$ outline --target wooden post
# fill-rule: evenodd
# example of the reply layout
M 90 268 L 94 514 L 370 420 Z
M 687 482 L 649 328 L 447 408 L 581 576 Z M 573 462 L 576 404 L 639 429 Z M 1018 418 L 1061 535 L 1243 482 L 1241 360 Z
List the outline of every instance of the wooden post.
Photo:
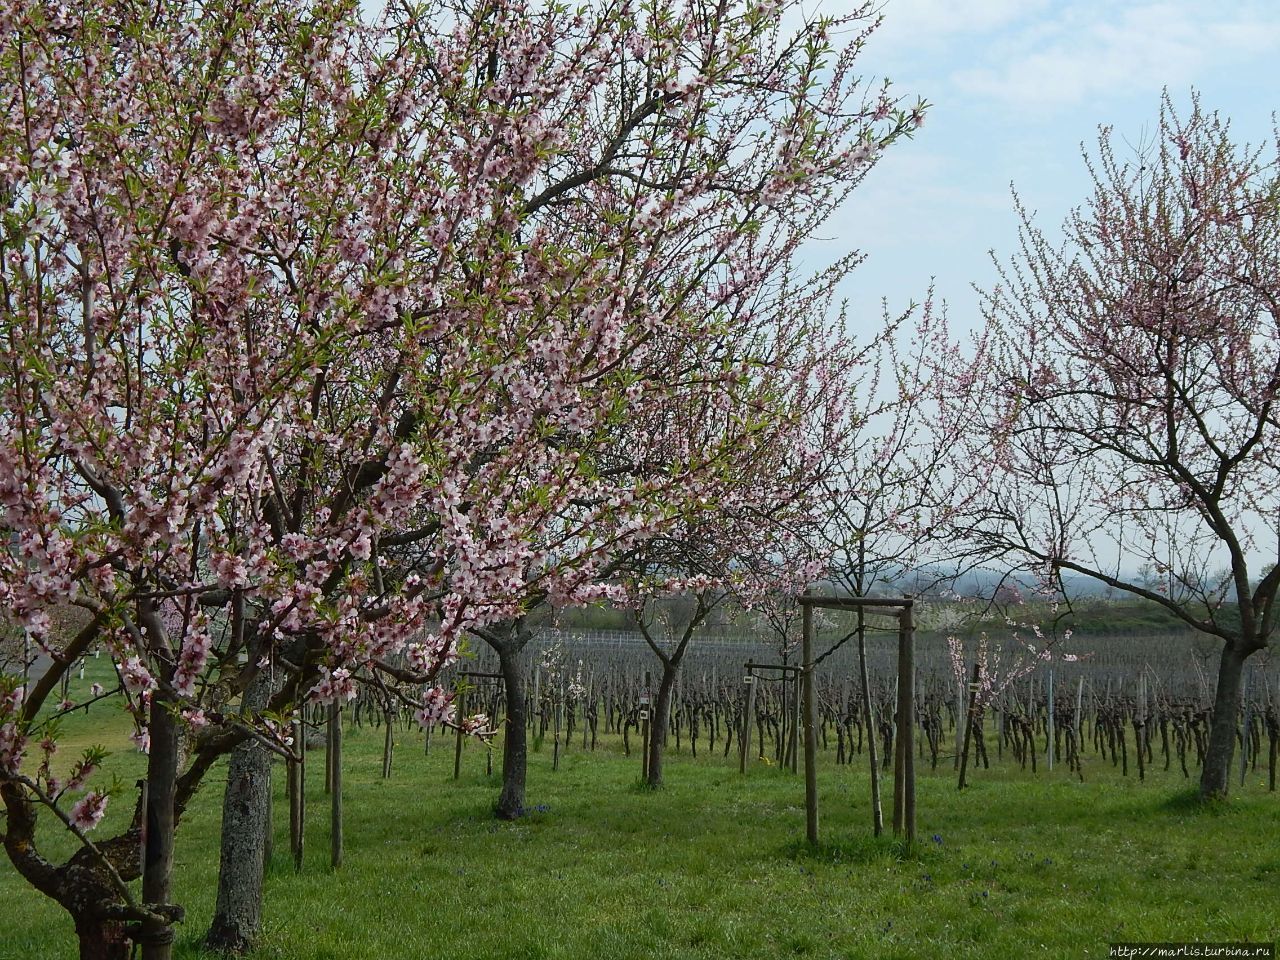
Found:
M 465 716 L 466 696 L 465 686 L 459 693 L 457 699 L 457 707 L 455 715 L 456 725 L 457 723 L 453 779 L 460 779 L 460 772 L 464 738 L 463 725 L 463 720 Z
M 798 688 L 794 700 L 794 716 L 791 735 L 791 747 L 790 752 L 792 773 L 798 773 L 799 756 L 798 741 L 801 736 L 801 727 L 804 722 L 804 704 L 803 700 L 804 676 L 802 667 L 801 671 L 796 673 Z
M 288 766 L 288 786 L 290 805 L 290 833 L 291 849 L 296 871 L 301 871 L 303 859 L 305 828 L 305 756 L 306 750 L 305 729 L 299 714 L 292 723 L 294 743 L 298 756 L 296 761 L 290 760 Z
M 332 729 L 332 762 L 331 773 L 332 783 L 331 806 L 331 865 L 334 870 L 341 868 L 343 856 L 343 818 L 342 795 L 342 745 L 341 712 L 336 701 L 330 704 L 330 721 Z
M 286 790 L 289 809 L 289 830 L 291 855 L 296 854 L 298 821 L 297 814 L 297 761 L 290 757 L 286 762 Z M 295 743 L 300 751 L 305 749 L 296 737 L 297 729 L 295 724 L 292 728 Z
M 789 713 L 787 672 L 783 671 L 779 685 L 781 703 L 779 713 L 779 722 L 775 747 L 775 756 L 780 770 L 788 764 L 787 748 L 789 741 Z M 786 657 L 785 653 L 782 661 L 786 664 Z
M 746 773 L 752 735 L 751 728 L 752 714 L 754 710 L 754 701 L 755 679 L 753 674 L 748 672 L 744 678 L 744 708 L 742 716 L 740 742 L 740 773 Z
M 1078 681 L 1075 718 L 1076 724 L 1076 737 L 1077 743 L 1083 744 L 1084 727 L 1083 710 L 1083 696 L 1084 678 L 1082 674 Z
M 1053 770 L 1055 757 L 1055 745 L 1054 741 L 1055 731 L 1054 679 L 1054 673 L 1051 661 L 1048 670 L 1047 693 L 1047 764 L 1049 772 Z
M 899 630 L 899 655 L 898 672 L 895 678 L 893 723 L 894 775 L 893 810 L 893 831 L 895 836 L 900 835 L 903 829 L 904 813 L 904 768 L 902 754 L 902 700 L 903 694 L 901 678 L 902 634 Z
M 878 837 L 883 833 L 883 816 L 881 798 L 879 760 L 877 753 L 877 733 L 871 699 L 868 669 L 866 659 L 865 610 L 860 604 L 857 608 L 857 621 L 860 679 L 861 683 L 863 716 L 869 761 L 873 824 L 874 835 Z
M 972 681 L 968 684 L 966 732 L 961 753 L 958 783 L 958 789 L 962 790 L 965 788 L 970 744 L 972 739 L 971 726 L 975 712 L 976 700 L 980 684 L 981 662 L 975 661 L 973 669 Z
M 908 844 L 914 844 L 916 832 L 914 753 L 913 745 L 914 709 L 914 633 L 911 607 L 907 604 L 899 614 L 899 676 L 898 680 L 899 710 L 897 735 L 899 746 L 897 757 L 900 770 L 895 770 L 895 788 L 902 787 L 895 795 L 895 826 L 900 827 Z
M 553 710 L 553 732 L 554 736 L 553 747 L 553 772 L 558 772 L 561 740 L 561 724 L 563 697 L 563 684 L 560 689 L 554 693 L 555 699 Z
M 1007 694 L 1002 691 L 1000 695 L 999 702 L 997 709 L 997 750 L 998 760 L 1003 760 L 1003 749 L 1006 733 L 1006 724 Z
M 328 795 L 332 789 L 332 768 L 333 736 L 332 711 L 325 711 L 325 758 L 324 791 Z
M 806 809 L 806 834 L 809 843 L 816 845 L 818 841 L 818 806 L 816 772 L 816 705 L 814 693 L 815 682 L 813 656 L 813 608 L 807 604 L 802 607 L 802 671 L 801 675 L 803 706 L 804 736 L 804 754 Z
M 1137 713 L 1134 724 L 1136 741 L 1138 749 L 1138 757 L 1139 777 L 1140 781 L 1145 780 L 1145 747 L 1144 743 L 1147 708 L 1146 697 L 1146 677 L 1144 672 L 1139 679 L 1139 693 Z
M 641 751 L 642 763 L 642 780 L 647 784 L 649 777 L 649 754 L 651 697 L 650 693 L 651 683 L 651 673 L 646 670 L 645 675 L 644 691 L 640 698 L 640 718 L 642 738 L 642 747 Z
M 385 728 L 382 774 L 383 779 L 389 778 L 391 774 L 394 744 L 394 713 L 391 709 L 384 712 Z

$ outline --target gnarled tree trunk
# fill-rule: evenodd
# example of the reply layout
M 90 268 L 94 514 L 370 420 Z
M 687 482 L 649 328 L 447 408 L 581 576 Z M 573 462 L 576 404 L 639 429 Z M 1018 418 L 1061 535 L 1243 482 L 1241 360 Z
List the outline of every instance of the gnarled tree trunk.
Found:
M 271 752 L 260 742 L 249 738 L 236 746 L 231 753 L 223 810 L 220 863 L 216 909 L 205 943 L 211 948 L 232 953 L 243 953 L 250 949 L 259 934 L 262 908 L 262 895 L 271 797 L 270 790 Z M 252 681 L 242 699 L 242 713 L 255 713 L 267 704 L 271 690 L 270 676 L 263 670 Z

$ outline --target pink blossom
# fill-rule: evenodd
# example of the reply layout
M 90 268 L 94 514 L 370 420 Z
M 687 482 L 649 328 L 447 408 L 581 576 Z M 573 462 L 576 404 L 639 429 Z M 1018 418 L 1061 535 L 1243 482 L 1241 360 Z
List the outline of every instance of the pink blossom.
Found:
M 431 687 L 423 692 L 420 706 L 414 715 L 420 726 L 425 729 L 434 724 L 452 722 L 455 711 L 453 703 L 454 695 L 439 687 Z
M 130 657 L 120 664 L 119 669 L 122 680 L 127 691 L 135 695 L 147 693 L 155 689 L 157 685 L 154 679 L 138 657 Z
M 173 680 L 175 689 L 182 696 L 192 696 L 195 690 L 195 685 L 207 662 L 213 643 L 212 637 L 203 624 L 199 624 L 189 634 L 183 642 Z
M 24 754 L 27 742 L 26 736 L 20 733 L 16 722 L 11 721 L 0 726 L 0 772 L 12 775 L 17 775 Z
M 70 819 L 75 826 L 82 831 L 86 832 L 95 828 L 103 818 L 109 798 L 106 794 L 96 791 L 90 791 L 73 804 L 70 813 Z
M 327 704 L 342 700 L 349 701 L 355 698 L 357 693 L 350 671 L 342 666 L 331 671 L 323 666 L 320 670 L 321 678 L 309 691 L 308 696 L 311 701 L 320 704 Z

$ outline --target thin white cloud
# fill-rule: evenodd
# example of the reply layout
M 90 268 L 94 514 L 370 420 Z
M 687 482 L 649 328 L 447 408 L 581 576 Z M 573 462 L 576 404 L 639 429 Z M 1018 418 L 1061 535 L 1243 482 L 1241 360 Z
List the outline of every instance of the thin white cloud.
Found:
M 1169 2 L 1125 6 L 1091 3 L 1060 4 L 1051 16 L 1000 38 L 981 54 L 989 65 L 956 70 L 951 79 L 959 90 L 1021 108 L 1041 111 L 1119 95 L 1154 93 L 1165 86 L 1187 86 L 1207 69 L 1226 63 L 1241 65 L 1280 53 L 1280 8 L 1211 6 L 1197 2 Z
M 889 41 L 896 43 L 918 44 L 960 35 L 988 33 L 1034 17 L 1048 6 L 1048 0 L 971 0 L 965 3 L 954 0 L 885 0 L 881 11 L 885 14 L 885 23 L 876 42 Z

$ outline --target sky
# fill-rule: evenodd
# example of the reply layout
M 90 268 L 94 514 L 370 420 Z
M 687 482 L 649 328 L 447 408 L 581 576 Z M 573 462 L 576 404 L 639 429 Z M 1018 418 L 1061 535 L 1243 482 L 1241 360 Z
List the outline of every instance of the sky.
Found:
M 1016 250 L 1017 228 L 1010 187 L 1015 187 L 1048 235 L 1056 237 L 1065 214 L 1089 196 L 1090 183 L 1081 155 L 1081 144 L 1095 144 L 1099 125 L 1113 126 L 1119 153 L 1125 143 L 1150 142 L 1156 127 L 1162 89 L 1167 87 L 1176 106 L 1185 110 L 1195 89 L 1204 107 L 1230 117 L 1236 138 L 1256 143 L 1272 137 L 1274 111 L 1280 110 L 1280 2 L 1216 2 L 1188 0 L 1154 3 L 1083 0 L 885 0 L 883 26 L 870 39 L 859 59 L 864 77 L 892 79 L 895 92 L 912 104 L 918 95 L 933 105 L 914 140 L 894 144 L 824 230 L 816 248 L 842 252 L 855 247 L 867 256 L 841 291 L 850 301 L 850 329 L 864 335 L 880 322 L 882 297 L 896 310 L 923 298 L 933 278 L 937 297 L 946 300 L 953 330 L 971 329 L 980 324 L 979 299 L 971 286 L 990 287 L 996 278 L 988 250 L 1006 258 Z M 856 0 L 813 0 L 806 8 L 829 13 L 849 12 Z

